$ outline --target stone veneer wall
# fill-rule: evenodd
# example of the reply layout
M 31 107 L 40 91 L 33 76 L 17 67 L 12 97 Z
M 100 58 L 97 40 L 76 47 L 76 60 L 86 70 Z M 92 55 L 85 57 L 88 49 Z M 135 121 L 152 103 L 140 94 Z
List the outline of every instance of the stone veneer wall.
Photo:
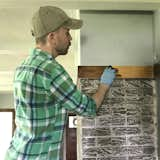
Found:
M 159 139 L 160 135 L 160 106 L 159 108 L 160 104 L 160 78 L 156 78 L 156 88 L 155 86 L 157 93 L 157 107 L 158 105 L 157 110 L 157 118 L 158 116 L 157 120 L 158 128 L 157 126 L 158 130 L 157 136 L 158 138 L 158 156 L 160 159 L 160 137 Z
M 156 96 L 154 92 L 154 80 L 148 79 L 116 79 L 113 84 L 105 98 L 104 102 L 97 113 L 97 117 L 94 118 L 90 117 L 78 117 L 77 139 L 78 141 L 78 159 L 81 160 L 158 160 L 157 153 L 157 120 L 155 98 Z M 96 80 L 83 78 L 78 81 L 81 90 L 91 96 L 96 90 L 100 81 Z

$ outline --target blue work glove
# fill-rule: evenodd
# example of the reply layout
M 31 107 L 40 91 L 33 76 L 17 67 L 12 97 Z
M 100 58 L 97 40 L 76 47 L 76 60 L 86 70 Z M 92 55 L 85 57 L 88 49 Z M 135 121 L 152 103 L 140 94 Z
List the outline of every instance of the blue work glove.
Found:
M 107 67 L 103 72 L 100 79 L 100 83 L 106 84 L 107 85 L 111 85 L 116 75 L 116 70 L 111 67 Z

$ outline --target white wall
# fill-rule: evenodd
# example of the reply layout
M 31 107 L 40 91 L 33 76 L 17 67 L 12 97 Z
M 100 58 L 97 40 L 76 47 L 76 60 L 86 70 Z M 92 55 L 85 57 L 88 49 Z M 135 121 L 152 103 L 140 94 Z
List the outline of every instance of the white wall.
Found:
M 10 108 L 14 108 L 14 106 L 13 93 L 11 92 L 7 92 L 3 93 L 0 93 L 0 108 L 8 108 L 6 109 Z
M 154 36 L 153 13 L 151 12 L 128 12 L 120 11 L 116 12 L 98 11 L 81 11 L 81 18 L 84 19 L 84 25 L 81 31 L 81 50 L 80 65 L 97 65 L 101 66 L 106 65 L 136 65 L 140 66 L 147 65 L 153 65 Z
M 155 36 L 154 47 L 155 48 L 154 51 L 154 63 L 159 63 L 160 61 L 160 9 L 154 12 L 154 32 Z

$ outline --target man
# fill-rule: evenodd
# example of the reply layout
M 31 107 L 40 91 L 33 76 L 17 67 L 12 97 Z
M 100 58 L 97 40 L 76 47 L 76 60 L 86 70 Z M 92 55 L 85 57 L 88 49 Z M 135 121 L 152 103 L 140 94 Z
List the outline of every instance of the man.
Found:
M 105 69 L 101 77 L 99 88 L 92 98 L 80 92 L 73 83 L 72 80 L 65 70 L 55 59 L 58 56 L 67 54 L 72 38 L 69 32 L 72 29 L 79 29 L 82 25 L 82 21 L 77 19 L 70 18 L 64 11 L 59 8 L 51 6 L 45 6 L 40 8 L 34 15 L 32 19 L 32 33 L 35 38 L 36 46 L 31 53 L 16 70 L 14 80 L 14 93 L 16 117 L 16 125 L 17 127 L 6 155 L 6 160 L 60 160 L 62 155 L 61 151 L 62 145 L 64 128 L 67 120 L 67 112 L 70 111 L 82 116 L 96 116 L 96 110 L 101 104 L 108 89 L 115 77 L 115 70 L 111 68 Z

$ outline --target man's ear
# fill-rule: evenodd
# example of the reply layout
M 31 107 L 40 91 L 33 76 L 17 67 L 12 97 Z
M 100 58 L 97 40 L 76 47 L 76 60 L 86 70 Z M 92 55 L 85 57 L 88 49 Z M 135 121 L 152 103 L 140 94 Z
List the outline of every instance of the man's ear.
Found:
M 55 39 L 56 35 L 56 33 L 54 32 L 50 32 L 47 37 L 49 41 L 50 40 L 51 40 Z

